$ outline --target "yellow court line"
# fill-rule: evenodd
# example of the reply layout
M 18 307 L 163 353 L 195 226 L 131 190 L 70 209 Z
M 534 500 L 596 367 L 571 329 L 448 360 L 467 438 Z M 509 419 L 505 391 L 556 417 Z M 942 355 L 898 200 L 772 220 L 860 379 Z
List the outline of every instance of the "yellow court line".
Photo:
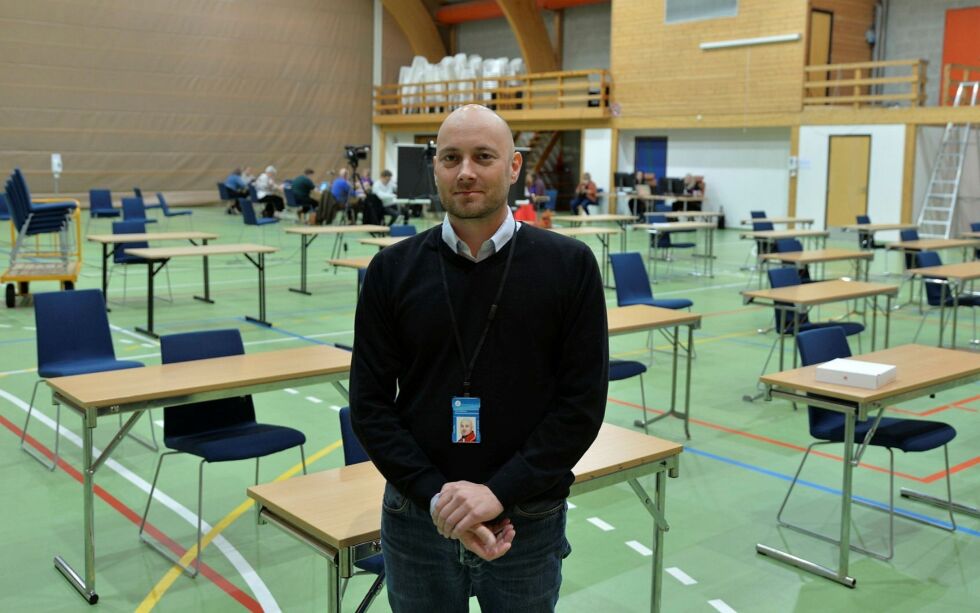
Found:
M 758 334 L 756 329 L 746 331 L 730 333 L 713 337 L 698 340 L 696 345 L 699 346 L 712 342 L 730 339 L 739 337 L 750 336 Z M 625 356 L 645 354 L 649 352 L 649 349 L 645 348 L 641 349 L 637 349 L 620 352 L 615 352 L 610 355 L 621 356 Z M 667 344 L 659 346 L 655 346 L 653 350 L 668 351 L 672 351 L 674 344 Z
M 180 559 L 180 565 L 174 564 L 150 591 L 136 609 L 136 613 L 145 613 L 151 611 L 159 602 L 161 598 L 183 572 L 182 566 L 188 566 L 198 553 L 196 542 Z M 202 536 L 201 550 L 206 548 L 210 543 L 254 504 L 253 500 L 247 499 L 213 526 L 209 532 Z M 318 451 L 307 459 L 307 467 L 341 447 L 342 441 L 338 440 Z M 297 464 L 292 467 L 277 477 L 273 481 L 281 481 L 294 476 L 302 471 L 302 464 Z

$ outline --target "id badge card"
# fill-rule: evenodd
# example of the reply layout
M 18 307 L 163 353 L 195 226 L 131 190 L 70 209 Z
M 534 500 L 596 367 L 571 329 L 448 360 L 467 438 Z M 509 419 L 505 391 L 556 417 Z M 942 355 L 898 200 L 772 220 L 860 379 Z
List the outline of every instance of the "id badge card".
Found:
M 454 397 L 451 402 L 452 406 L 452 443 L 481 443 L 480 424 L 480 399 L 475 397 Z

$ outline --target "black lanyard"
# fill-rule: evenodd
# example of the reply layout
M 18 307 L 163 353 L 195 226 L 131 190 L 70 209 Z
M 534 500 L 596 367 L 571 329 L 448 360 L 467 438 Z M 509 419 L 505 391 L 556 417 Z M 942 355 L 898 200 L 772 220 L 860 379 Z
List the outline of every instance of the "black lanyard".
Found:
M 510 250 L 508 254 L 503 274 L 495 297 L 487 316 L 485 325 L 472 357 L 467 364 L 464 348 L 454 309 L 452 304 L 443 256 L 439 256 L 442 283 L 452 326 L 461 363 L 464 369 L 463 396 L 469 397 L 472 372 L 488 333 L 491 324 L 494 319 L 506 280 L 508 276 L 516 246 L 517 230 L 517 225 L 515 222 L 514 231 L 510 243 Z

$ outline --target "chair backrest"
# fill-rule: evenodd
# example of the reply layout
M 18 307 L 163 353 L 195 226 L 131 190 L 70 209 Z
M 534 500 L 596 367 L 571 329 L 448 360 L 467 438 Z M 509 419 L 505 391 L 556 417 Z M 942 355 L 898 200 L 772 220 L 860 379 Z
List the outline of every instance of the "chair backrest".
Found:
M 229 188 L 222 182 L 216 183 L 219 195 L 219 199 L 222 201 L 228 201 L 235 200 L 236 197 L 230 193 Z
M 556 189 L 545 189 L 545 195 L 549 198 L 545 206 L 545 207 L 553 211 L 556 209 L 558 190 Z
M 777 253 L 787 253 L 804 251 L 802 244 L 799 240 L 792 238 L 785 239 L 777 239 L 774 244 L 774 251 Z
M 641 254 L 637 252 L 620 253 L 610 254 L 610 259 L 612 266 L 616 287 L 617 303 L 620 307 L 636 299 L 653 298 L 652 292 Z
M 906 229 L 900 231 L 900 241 L 912 241 L 919 240 L 919 237 L 917 229 Z
M 802 366 L 806 366 L 823 363 L 838 358 L 846 358 L 852 356 L 843 328 L 833 326 L 801 332 L 797 337 L 797 346 L 800 354 Z M 823 423 L 830 420 L 842 420 L 842 414 L 827 409 L 823 409 L 809 405 L 808 410 L 809 425 L 811 434 Z
M 143 200 L 143 195 L 141 190 L 139 187 L 135 187 L 134 186 L 133 191 L 135 197 L 141 199 L 139 200 Z
M 801 284 L 800 272 L 794 267 L 781 267 L 779 268 L 770 268 L 767 272 L 772 289 L 795 286 Z M 774 314 L 775 328 L 778 333 L 791 333 L 793 326 L 793 316 L 789 311 L 779 308 L 774 308 Z M 807 314 L 803 313 L 798 316 L 798 321 L 801 325 L 808 322 Z M 786 306 L 791 306 L 786 303 L 776 302 L 773 307 Z
M 252 201 L 247 198 L 239 198 L 238 201 L 241 209 L 243 221 L 244 221 L 245 225 L 259 225 Z
M 944 292 L 942 287 L 939 283 L 927 282 L 932 277 L 924 277 L 923 281 L 927 302 L 931 306 L 940 306 Z M 915 265 L 920 268 L 936 266 L 942 266 L 941 258 L 937 252 L 929 251 L 924 251 L 915 254 Z M 950 297 L 947 289 L 946 296 Z
M 115 359 L 106 307 L 101 289 L 84 289 L 41 293 L 34 295 L 38 371 L 43 378 L 45 369 L 49 364 L 90 359 Z
M 390 226 L 390 237 L 396 237 L 413 236 L 417 234 L 416 226 L 412 224 L 399 224 Z
M 170 213 L 170 208 L 163 195 L 161 192 L 156 192 L 156 196 L 160 207 L 164 212 L 165 214 Z
M 856 223 L 859 224 L 869 224 L 871 223 L 870 218 L 868 215 L 856 215 Z
M 971 231 L 977 232 L 980 231 L 980 222 L 971 222 L 970 225 Z
M 115 210 L 112 204 L 111 191 L 107 189 L 89 189 L 90 215 L 94 216 L 97 211 L 111 211 Z
M 760 211 L 756 210 L 758 211 L 750 211 L 750 218 L 755 219 L 761 219 L 766 218 L 766 212 L 764 211 Z
M 258 202 L 259 200 L 257 195 L 257 191 L 254 184 L 250 183 L 248 186 L 249 199 L 253 202 Z
M 7 203 L 6 195 L 0 193 L 0 220 L 9 220 L 11 217 L 10 209 Z
M 771 268 L 767 271 L 770 283 L 772 288 L 779 288 L 800 285 L 801 281 L 798 270 L 794 267 L 782 267 L 778 268 Z
M 19 231 L 23 224 L 26 217 L 20 204 L 14 184 L 12 179 L 8 179 L 5 183 L 5 193 L 7 202 L 15 229 Z
M 752 222 L 753 231 L 770 231 L 774 230 L 774 225 L 770 222 Z
M 164 408 L 164 439 L 206 432 L 237 425 L 243 425 L 255 422 L 255 413 L 251 395 L 246 395 Z M 211 330 L 161 336 L 161 357 L 164 364 L 245 354 L 239 329 Z
M 283 192 L 286 206 L 295 207 L 299 206 L 296 201 L 294 192 L 290 183 L 285 183 L 283 186 Z
M 343 449 L 344 453 L 345 465 L 351 465 L 369 461 L 369 458 L 353 430 L 351 422 L 349 407 L 342 407 L 339 413 Z
M 143 200 L 141 198 L 131 197 L 127 197 L 122 199 L 123 220 L 146 219 L 146 211 Z
M 113 259 L 115 263 L 124 264 L 140 262 L 145 261 L 125 253 L 125 249 L 146 248 L 149 246 L 147 241 L 135 241 L 137 242 L 119 243 L 114 244 L 113 251 Z M 140 234 L 145 233 L 145 223 L 141 220 L 130 220 L 126 221 L 112 222 L 112 234 Z

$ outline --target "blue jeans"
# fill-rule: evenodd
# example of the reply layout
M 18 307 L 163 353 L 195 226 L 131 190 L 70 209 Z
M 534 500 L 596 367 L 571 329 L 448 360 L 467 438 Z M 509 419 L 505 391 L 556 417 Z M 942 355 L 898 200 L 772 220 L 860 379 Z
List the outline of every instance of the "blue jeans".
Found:
M 570 204 L 570 207 L 572 214 L 578 214 L 577 211 L 580 206 L 584 209 L 585 214 L 589 215 L 588 206 L 596 204 L 596 202 L 589 200 L 585 195 L 580 195 L 573 199 Z
M 533 613 L 554 611 L 560 589 L 562 560 L 570 554 L 571 548 L 565 537 L 566 506 L 565 499 L 519 505 L 505 514 L 510 518 L 516 532 L 511 551 L 490 563 L 468 551 L 456 540 L 444 539 L 437 531 L 428 513 L 404 497 L 392 485 L 385 485 L 381 530 L 389 603 L 395 613 L 468 612 L 468 597 L 476 596 L 483 612 Z

